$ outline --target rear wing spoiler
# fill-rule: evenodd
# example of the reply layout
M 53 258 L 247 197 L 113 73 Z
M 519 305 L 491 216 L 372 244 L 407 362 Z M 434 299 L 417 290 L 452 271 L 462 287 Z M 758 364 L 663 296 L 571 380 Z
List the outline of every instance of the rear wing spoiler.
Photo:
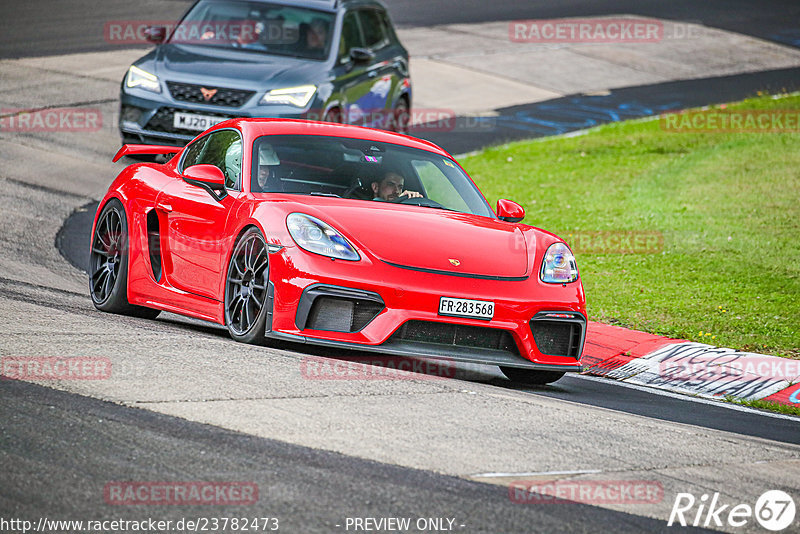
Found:
M 175 154 L 182 150 L 182 147 L 159 145 L 126 144 L 122 146 L 113 158 L 113 163 L 125 156 L 135 154 L 149 155 L 168 154 Z

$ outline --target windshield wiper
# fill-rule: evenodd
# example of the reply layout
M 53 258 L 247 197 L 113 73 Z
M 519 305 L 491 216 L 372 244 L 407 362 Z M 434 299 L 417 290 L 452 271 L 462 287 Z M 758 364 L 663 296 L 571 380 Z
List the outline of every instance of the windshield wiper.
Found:
M 315 192 L 317 191 L 308 193 L 308 195 L 313 196 L 319 196 L 330 197 L 341 198 L 341 196 L 333 193 L 321 192 Z

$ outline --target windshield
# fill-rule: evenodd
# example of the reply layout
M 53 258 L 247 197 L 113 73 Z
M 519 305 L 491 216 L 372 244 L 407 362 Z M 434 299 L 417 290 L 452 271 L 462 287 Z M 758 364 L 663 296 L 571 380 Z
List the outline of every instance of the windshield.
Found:
M 265 3 L 235 0 L 202 0 L 189 11 L 170 36 L 169 43 L 190 44 L 249 50 L 271 54 L 322 60 L 327 58 L 330 47 L 334 14 L 312 9 Z
M 493 217 L 492 211 L 473 183 L 453 160 L 427 151 L 393 144 L 347 138 L 309 135 L 272 135 L 259 137 L 254 143 L 251 192 L 275 192 L 348 198 L 372 202 L 393 202 Z

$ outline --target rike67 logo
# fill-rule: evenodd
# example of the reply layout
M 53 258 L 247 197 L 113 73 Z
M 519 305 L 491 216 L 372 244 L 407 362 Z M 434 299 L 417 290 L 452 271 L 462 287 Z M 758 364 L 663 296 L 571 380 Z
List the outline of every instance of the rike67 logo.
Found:
M 667 526 L 720 527 L 726 526 L 733 527 L 744 527 L 751 531 L 755 522 L 765 529 L 775 532 L 781 531 L 793 525 L 796 513 L 795 503 L 791 496 L 782 490 L 770 490 L 762 494 L 757 500 L 754 506 L 743 503 L 734 505 L 721 503 L 719 492 L 714 493 L 710 500 L 708 494 L 703 494 L 698 500 L 692 493 L 678 493 L 672 508 Z

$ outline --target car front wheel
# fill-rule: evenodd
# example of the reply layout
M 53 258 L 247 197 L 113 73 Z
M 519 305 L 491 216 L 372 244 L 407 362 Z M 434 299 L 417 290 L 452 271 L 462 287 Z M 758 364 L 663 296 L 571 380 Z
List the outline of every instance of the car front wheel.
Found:
M 269 275 L 267 247 L 264 238 L 258 229 L 251 227 L 240 237 L 231 256 L 227 272 L 224 297 L 225 321 L 231 337 L 240 342 L 255 344 L 265 344 L 265 337 L 267 293 Z

